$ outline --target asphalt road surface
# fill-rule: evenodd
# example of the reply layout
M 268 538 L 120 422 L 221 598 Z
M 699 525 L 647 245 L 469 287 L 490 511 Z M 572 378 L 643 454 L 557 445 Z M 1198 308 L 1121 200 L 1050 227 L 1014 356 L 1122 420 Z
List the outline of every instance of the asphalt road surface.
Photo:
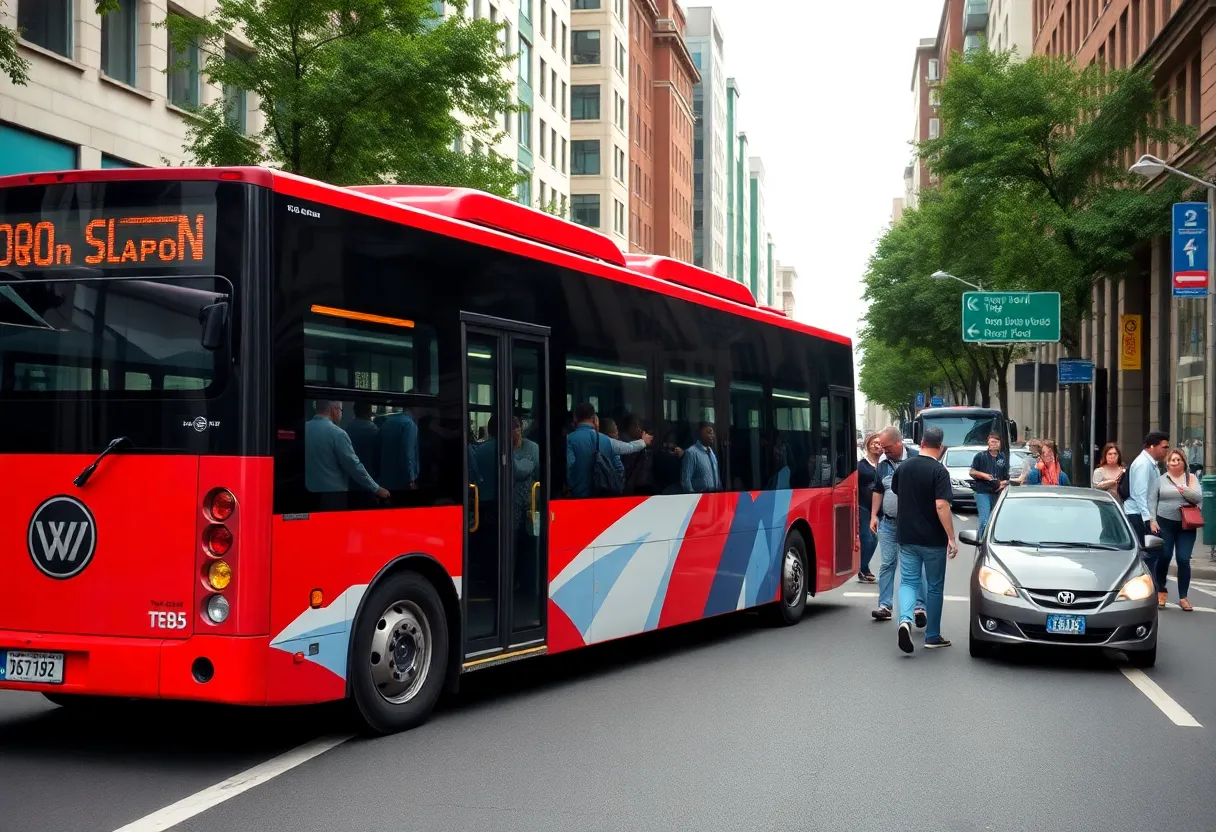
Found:
M 906 656 L 898 652 L 894 625 L 870 621 L 877 588 L 854 583 L 814 599 L 801 626 L 773 630 L 746 613 L 576 654 L 475 673 L 427 726 L 409 733 L 375 740 L 354 739 L 341 707 L 256 711 L 190 706 L 141 706 L 96 719 L 67 713 L 30 694 L 0 693 L 0 830 L 7 832 L 147 832 L 164 829 L 216 832 L 330 830 L 519 830 L 529 832 L 601 830 L 790 830 L 955 832 L 1021 830 L 1211 832 L 1216 821 L 1216 581 L 1195 586 L 1190 615 L 1172 607 L 1163 613 L 1158 665 L 1142 675 L 1111 657 L 1048 653 L 979 661 L 966 654 L 969 550 L 949 566 L 943 630 L 955 646 Z

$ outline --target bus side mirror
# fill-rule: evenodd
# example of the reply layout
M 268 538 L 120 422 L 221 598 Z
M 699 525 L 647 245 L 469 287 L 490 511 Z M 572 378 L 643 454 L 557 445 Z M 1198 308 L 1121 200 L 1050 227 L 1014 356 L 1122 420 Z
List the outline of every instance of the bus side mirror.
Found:
M 1009 420 L 1008 424 L 1009 440 L 1011 444 L 1016 443 L 1018 438 L 1018 426 L 1016 420 Z
M 224 347 L 227 330 L 229 304 L 226 300 L 204 307 L 200 312 L 199 318 L 202 330 L 200 341 L 203 348 L 209 351 L 216 351 Z
M 912 427 L 913 443 L 919 446 L 921 439 L 921 423 L 919 420 L 914 422 Z

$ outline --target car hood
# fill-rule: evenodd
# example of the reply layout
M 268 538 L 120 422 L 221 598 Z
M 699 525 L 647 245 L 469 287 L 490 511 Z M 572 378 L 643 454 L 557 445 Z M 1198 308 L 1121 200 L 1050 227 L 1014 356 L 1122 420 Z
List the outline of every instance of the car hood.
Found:
M 1032 589 L 1041 589 L 1085 591 L 1112 591 L 1119 588 L 1124 578 L 1136 563 L 1137 555 L 1135 551 L 1080 550 L 1068 549 L 1040 549 L 992 545 L 989 554 L 1019 586 Z

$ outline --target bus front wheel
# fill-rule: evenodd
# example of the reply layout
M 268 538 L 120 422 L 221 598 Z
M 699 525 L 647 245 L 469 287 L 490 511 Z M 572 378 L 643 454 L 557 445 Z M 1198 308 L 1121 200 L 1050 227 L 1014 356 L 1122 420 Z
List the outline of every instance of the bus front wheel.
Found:
M 443 688 L 449 649 L 447 621 L 441 599 L 431 583 L 416 572 L 405 571 L 389 577 L 378 585 L 366 599 L 355 628 L 351 686 L 354 703 L 361 719 L 372 733 L 387 734 L 412 728 L 427 721 Z

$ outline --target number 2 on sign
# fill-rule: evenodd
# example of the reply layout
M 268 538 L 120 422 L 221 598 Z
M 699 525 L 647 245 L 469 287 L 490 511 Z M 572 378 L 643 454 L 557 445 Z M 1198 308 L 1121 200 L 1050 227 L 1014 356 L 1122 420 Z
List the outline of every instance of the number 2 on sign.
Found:
M 1183 249 L 1187 257 L 1189 266 L 1193 268 L 1195 264 L 1195 256 L 1197 247 L 1194 239 L 1189 239 L 1184 245 Z
M 1191 209 L 1186 211 L 1185 212 L 1185 218 L 1184 227 L 1197 227 L 1198 212 L 1192 209 Z

